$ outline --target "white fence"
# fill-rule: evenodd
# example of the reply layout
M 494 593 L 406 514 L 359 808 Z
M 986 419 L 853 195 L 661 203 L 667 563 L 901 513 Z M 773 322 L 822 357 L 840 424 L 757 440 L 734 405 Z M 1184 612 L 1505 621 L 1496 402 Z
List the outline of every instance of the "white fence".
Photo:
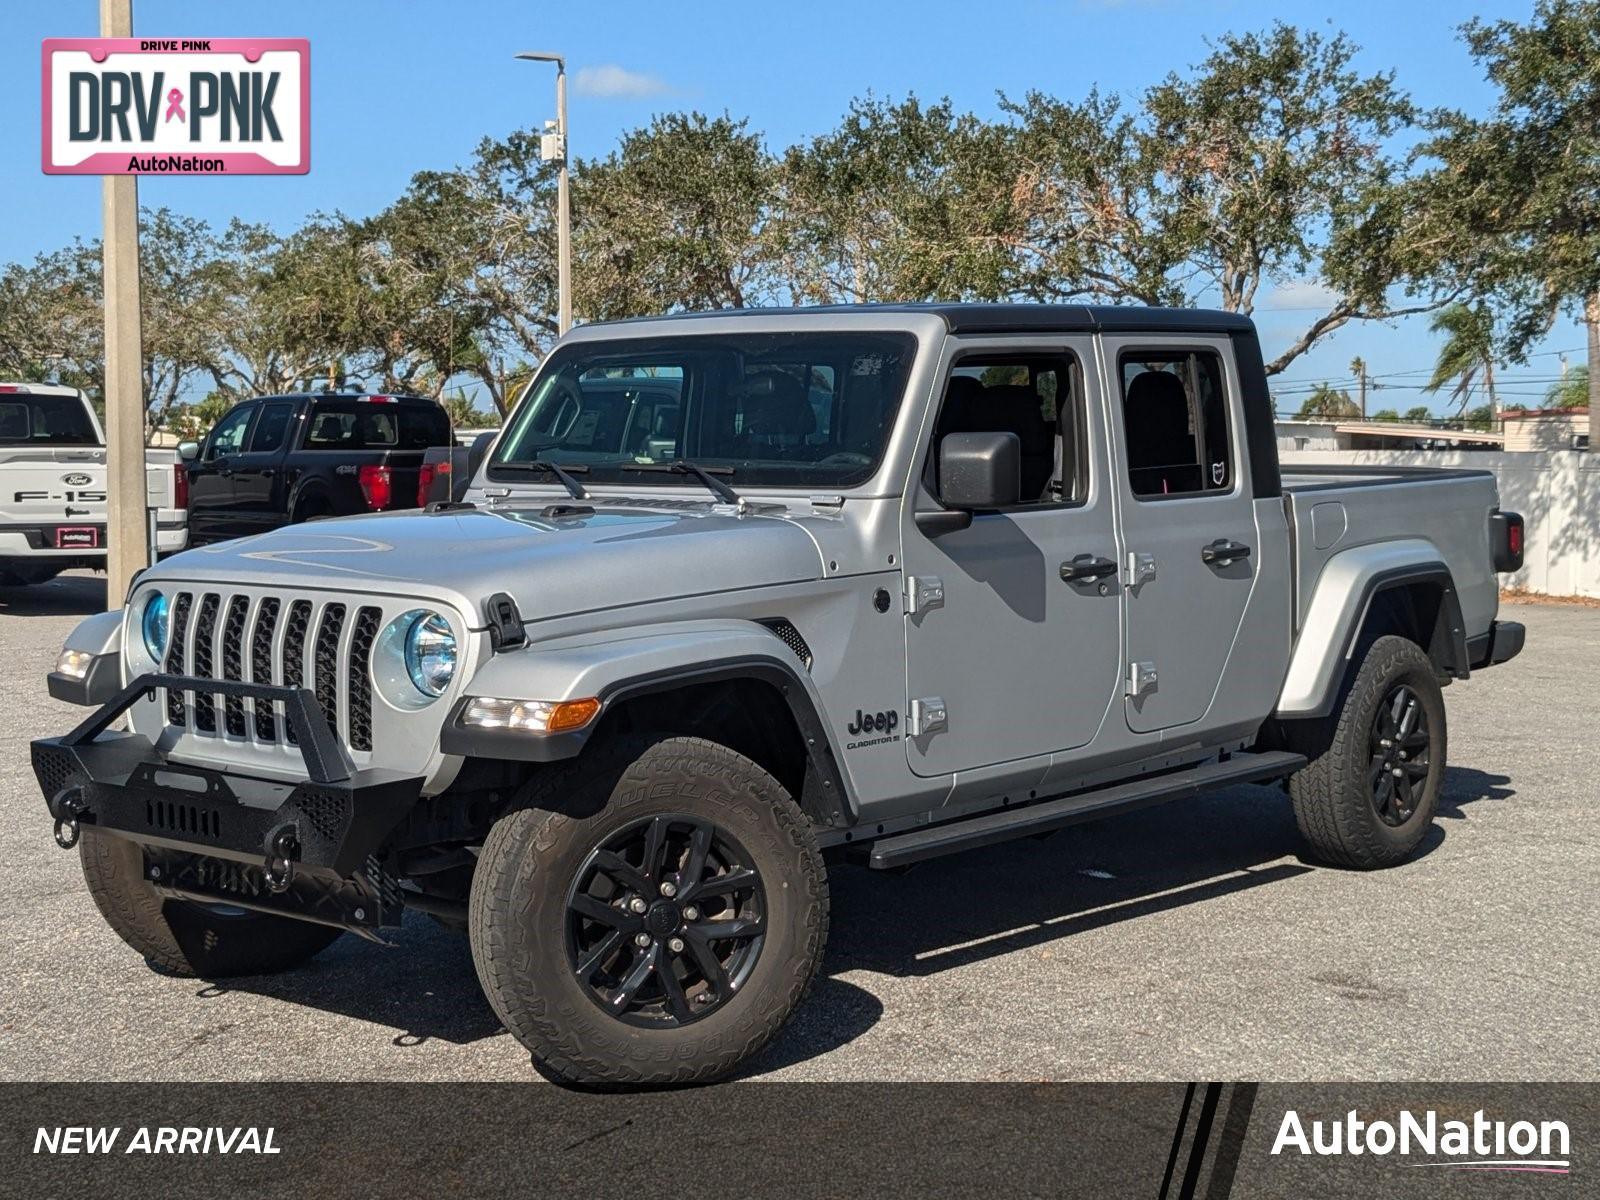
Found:
M 1497 476 L 1502 508 L 1521 513 L 1526 521 L 1525 569 L 1506 580 L 1510 585 L 1549 595 L 1600 597 L 1600 454 L 1569 451 L 1509 452 L 1461 451 L 1284 451 L 1280 453 L 1286 471 L 1297 465 L 1414 466 L 1488 469 Z

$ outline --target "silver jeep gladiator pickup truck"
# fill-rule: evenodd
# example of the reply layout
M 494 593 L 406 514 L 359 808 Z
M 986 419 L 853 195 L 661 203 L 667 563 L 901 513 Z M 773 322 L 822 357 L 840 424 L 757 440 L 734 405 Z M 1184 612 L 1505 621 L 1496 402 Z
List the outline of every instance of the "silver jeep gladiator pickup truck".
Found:
M 1446 767 L 1444 685 L 1517 654 L 1523 628 L 1497 619 L 1497 574 L 1521 565 L 1522 520 L 1499 509 L 1493 476 L 1472 471 L 1280 471 L 1256 330 L 1234 314 L 1115 307 L 925 305 L 720 313 L 586 326 L 564 338 L 540 370 L 461 502 L 298 526 L 180 554 L 140 575 L 121 609 L 85 620 L 63 649 L 51 690 L 97 710 L 69 734 L 33 743 L 33 763 L 62 846 L 77 846 L 93 899 L 121 938 L 160 968 L 207 977 L 293 968 L 346 931 L 380 940 L 411 908 L 466 930 L 489 1003 L 547 1076 L 600 1086 L 703 1080 L 728 1074 L 784 1025 L 820 965 L 828 923 L 827 856 L 886 869 L 1237 783 L 1283 781 L 1310 851 L 1333 864 L 1369 869 L 1403 861 L 1433 821 Z

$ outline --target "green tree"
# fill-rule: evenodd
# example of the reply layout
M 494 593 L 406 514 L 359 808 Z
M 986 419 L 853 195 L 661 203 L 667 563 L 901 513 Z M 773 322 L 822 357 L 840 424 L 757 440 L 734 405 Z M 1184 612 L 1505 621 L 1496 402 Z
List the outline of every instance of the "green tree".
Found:
M 1528 23 L 1471 21 L 1462 30 L 1470 51 L 1499 93 L 1492 114 L 1479 120 L 1455 111 L 1440 115 L 1438 135 L 1425 150 L 1442 164 L 1428 177 L 1442 238 L 1452 239 L 1447 260 L 1462 282 L 1483 295 L 1495 295 L 1508 314 L 1505 344 L 1508 356 L 1518 360 L 1563 312 L 1587 324 L 1590 406 L 1600 408 L 1600 0 L 1538 0 Z
M 1457 303 L 1444 308 L 1430 321 L 1430 332 L 1446 335 L 1432 374 L 1423 390 L 1430 394 L 1439 392 L 1446 384 L 1451 384 L 1450 398 L 1463 412 L 1481 385 L 1492 411 L 1496 403 L 1494 376 L 1494 329 L 1492 316 L 1484 306 L 1471 307 Z
M 458 390 L 455 394 L 443 398 L 442 404 L 456 429 L 473 429 L 492 428 L 499 424 L 495 414 L 476 407 L 472 400 L 464 390 Z
M 1595 410 L 1591 403 L 1590 372 L 1588 367 L 1580 365 L 1567 372 L 1564 378 L 1552 385 L 1546 393 L 1545 406 L 1549 408 L 1563 409 L 1589 407 L 1592 414 Z
M 1403 418 L 1406 423 L 1424 424 L 1432 422 L 1433 417 L 1432 410 L 1424 404 L 1407 409 Z
M 580 163 L 574 187 L 574 253 L 583 265 L 574 294 L 579 309 L 594 319 L 656 314 L 677 309 L 738 308 L 771 300 L 777 291 L 762 230 L 776 195 L 776 167 L 759 134 L 750 131 L 746 121 L 691 113 L 657 116 L 649 126 L 625 135 L 619 148 L 604 159 Z
M 1302 419 L 1347 419 L 1360 417 L 1359 407 L 1350 397 L 1348 391 L 1336 389 L 1327 383 L 1319 383 L 1313 389 L 1296 415 Z
M 1390 408 L 1386 408 L 1377 411 L 1376 413 L 1372 414 L 1371 419 L 1378 422 L 1391 422 L 1398 423 L 1401 419 L 1400 415 L 1397 410 Z

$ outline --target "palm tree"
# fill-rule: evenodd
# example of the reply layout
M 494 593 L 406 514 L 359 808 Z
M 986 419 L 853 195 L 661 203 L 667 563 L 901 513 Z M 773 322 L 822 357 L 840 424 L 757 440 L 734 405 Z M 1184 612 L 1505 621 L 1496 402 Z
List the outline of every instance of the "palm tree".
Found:
M 1495 395 L 1493 349 L 1493 317 L 1483 305 L 1472 307 L 1457 302 L 1439 311 L 1430 324 L 1431 333 L 1447 335 L 1439 354 L 1432 377 L 1423 390 L 1434 394 L 1453 380 L 1450 397 L 1457 404 L 1458 412 L 1464 412 L 1481 383 L 1487 397 L 1491 413 L 1498 408 Z
M 1561 381 L 1551 386 L 1546 395 L 1545 404 L 1547 408 L 1565 409 L 1588 406 L 1589 402 L 1588 369 L 1586 365 L 1579 365 L 1567 372 Z

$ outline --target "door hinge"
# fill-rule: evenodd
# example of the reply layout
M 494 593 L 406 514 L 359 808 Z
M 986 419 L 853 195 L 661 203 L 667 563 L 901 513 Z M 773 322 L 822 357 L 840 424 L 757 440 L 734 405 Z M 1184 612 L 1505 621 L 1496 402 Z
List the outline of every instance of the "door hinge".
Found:
M 1157 564 L 1153 554 L 1130 551 L 1128 554 L 1127 571 L 1128 586 L 1134 588 L 1157 575 Z
M 1156 687 L 1158 683 L 1158 674 L 1154 661 L 1137 661 L 1130 663 L 1126 687 L 1126 694 L 1131 697 L 1137 697 Z
M 945 730 L 947 726 L 947 712 L 945 703 L 941 697 L 933 696 L 910 700 L 907 724 L 907 737 L 917 737 Z
M 905 611 L 909 614 L 915 614 L 942 607 L 944 603 L 944 591 L 942 580 L 935 576 L 906 576 L 904 588 Z

